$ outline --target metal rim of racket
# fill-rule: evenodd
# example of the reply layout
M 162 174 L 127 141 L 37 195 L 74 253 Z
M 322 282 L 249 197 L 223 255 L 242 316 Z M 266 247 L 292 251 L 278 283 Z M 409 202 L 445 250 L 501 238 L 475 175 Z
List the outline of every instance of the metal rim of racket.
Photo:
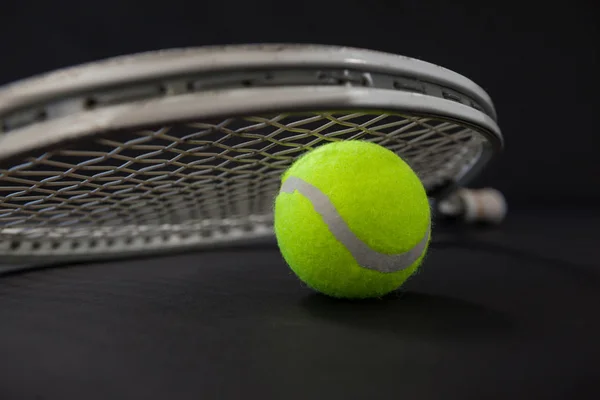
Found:
M 313 45 L 275 45 L 250 45 L 169 50 L 122 57 L 61 70 L 6 86 L 0 90 L 0 168 L 9 168 L 15 160 L 35 150 L 50 149 L 84 138 L 170 123 L 220 117 L 307 111 L 355 110 L 426 116 L 455 121 L 481 134 L 482 144 L 479 154 L 442 188 L 438 188 L 440 193 L 465 183 L 479 172 L 502 146 L 502 139 L 493 104 L 485 91 L 467 78 L 441 67 L 415 59 L 367 50 Z M 96 258 L 117 253 L 123 256 L 191 247 L 224 245 L 272 237 L 271 221 L 258 221 L 248 230 L 234 229 L 216 232 L 208 236 L 171 233 L 151 240 L 133 238 L 96 241 L 79 238 L 66 239 L 58 245 L 16 236 L 14 241 L 0 241 L 0 254 L 7 263 L 35 259 Z

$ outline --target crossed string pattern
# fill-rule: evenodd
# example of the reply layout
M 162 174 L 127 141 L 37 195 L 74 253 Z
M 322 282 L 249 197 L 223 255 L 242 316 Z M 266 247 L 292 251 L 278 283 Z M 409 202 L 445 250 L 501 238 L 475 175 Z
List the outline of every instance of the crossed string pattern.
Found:
M 308 150 L 331 141 L 357 139 L 375 142 L 393 150 L 412 166 L 427 188 L 454 176 L 477 156 L 483 141 L 480 134 L 456 123 L 429 118 L 406 117 L 397 115 L 365 113 L 320 113 L 311 113 L 244 117 L 160 127 L 156 129 L 126 132 L 27 158 L 7 169 L 0 169 L 0 238 L 12 236 L 71 238 L 79 236 L 111 237 L 176 230 L 194 232 L 248 226 L 271 218 L 272 202 L 279 188 L 281 175 L 295 159 Z

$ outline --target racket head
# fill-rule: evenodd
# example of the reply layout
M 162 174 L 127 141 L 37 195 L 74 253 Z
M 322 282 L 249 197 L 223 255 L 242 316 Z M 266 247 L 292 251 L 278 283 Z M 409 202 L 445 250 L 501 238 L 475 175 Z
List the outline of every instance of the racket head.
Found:
M 471 180 L 503 145 L 492 102 L 483 89 L 459 74 L 423 61 L 367 50 L 327 46 L 274 44 L 178 49 L 121 57 L 54 72 L 6 86 L 0 92 L 0 257 L 11 262 L 135 255 L 192 247 L 211 247 L 272 237 L 272 200 L 278 191 L 280 174 L 304 152 L 334 140 L 369 140 L 390 148 L 406 160 L 419 175 L 432 200 Z

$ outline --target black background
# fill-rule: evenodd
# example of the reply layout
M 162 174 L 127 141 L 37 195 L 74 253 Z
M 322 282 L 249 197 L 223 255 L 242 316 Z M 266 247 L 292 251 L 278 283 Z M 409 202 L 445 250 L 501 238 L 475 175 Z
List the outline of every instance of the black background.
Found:
M 412 56 L 450 68 L 472 79 L 489 92 L 497 107 L 500 125 L 506 139 L 506 150 L 474 185 L 496 186 L 506 194 L 513 208 L 543 208 L 596 207 L 600 199 L 600 172 L 596 160 L 600 143 L 597 117 L 600 104 L 598 3 L 592 0 L 575 0 L 551 3 L 538 1 L 505 2 L 428 0 L 308 1 L 287 2 L 279 0 L 237 1 L 73 1 L 3 0 L 0 6 L 0 84 L 56 68 L 118 55 L 165 48 L 219 44 L 267 42 L 296 42 L 355 46 Z
M 495 101 L 507 149 L 473 184 L 498 187 L 507 195 L 511 212 L 503 226 L 484 230 L 436 225 L 435 242 L 421 271 L 398 292 L 384 299 L 364 302 L 340 302 L 313 293 L 292 275 L 274 246 L 239 248 L 137 260 L 97 263 L 19 273 L 0 273 L 0 399 L 237 399 L 241 398 L 304 399 L 599 399 L 600 331 L 599 219 L 600 175 L 598 166 L 599 53 L 597 1 L 521 2 L 381 1 L 218 1 L 204 2 L 98 1 L 28 1 L 4 0 L 0 2 L 0 84 L 49 70 L 122 54 L 165 48 L 233 43 L 292 42 L 357 46 L 412 56 L 453 69 L 480 84 Z

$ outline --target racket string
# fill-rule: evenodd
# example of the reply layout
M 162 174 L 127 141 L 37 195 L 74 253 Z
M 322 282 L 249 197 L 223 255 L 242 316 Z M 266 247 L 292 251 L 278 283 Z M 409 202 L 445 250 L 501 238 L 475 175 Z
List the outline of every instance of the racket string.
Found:
M 290 164 L 305 152 L 327 142 L 341 140 L 366 140 L 380 144 L 396 152 L 412 166 L 428 188 L 454 177 L 477 157 L 483 145 L 481 135 L 460 124 L 433 118 L 374 113 L 315 112 L 311 113 L 245 117 L 202 121 L 131 132 L 80 143 L 73 147 L 40 154 L 17 163 L 11 168 L 0 170 L 0 237 L 14 237 L 15 233 L 26 236 L 74 237 L 92 234 L 96 237 L 154 235 L 158 232 L 209 232 L 237 227 L 250 227 L 258 223 L 270 224 L 272 201 L 279 187 L 280 176 Z

